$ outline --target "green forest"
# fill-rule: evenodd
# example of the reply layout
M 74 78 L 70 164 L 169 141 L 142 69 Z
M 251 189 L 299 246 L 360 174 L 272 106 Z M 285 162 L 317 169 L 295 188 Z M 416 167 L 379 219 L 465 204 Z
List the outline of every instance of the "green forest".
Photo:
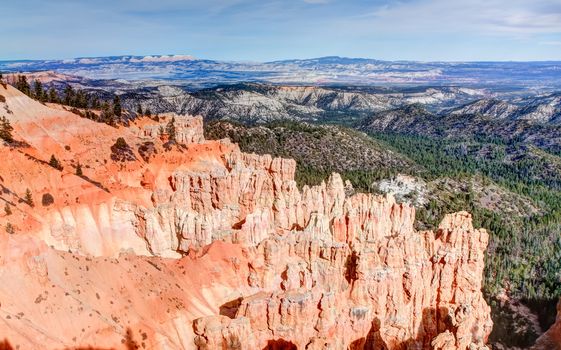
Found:
M 445 214 L 460 210 L 467 210 L 472 213 L 475 227 L 485 227 L 490 232 L 490 244 L 486 260 L 485 291 L 494 296 L 501 287 L 509 288 L 511 296 L 527 299 L 547 299 L 556 298 L 561 295 L 560 271 L 561 265 L 561 173 L 555 173 L 547 169 L 547 164 L 540 158 L 522 158 L 512 161 L 506 161 L 508 152 L 518 149 L 525 149 L 525 145 L 503 144 L 495 140 L 478 140 L 468 141 L 475 147 L 481 147 L 488 143 L 492 143 L 494 152 L 483 157 L 462 150 L 457 144 L 465 144 L 467 140 L 442 140 L 418 136 L 408 136 L 393 134 L 375 134 L 374 137 L 423 166 L 423 170 L 415 174 L 428 180 L 440 177 L 463 178 L 480 175 L 512 192 L 528 197 L 543 211 L 539 214 L 528 217 L 504 216 L 492 211 L 481 208 L 474 203 L 473 194 L 469 191 L 457 196 L 445 206 L 429 204 L 427 208 L 420 208 L 417 212 L 418 220 L 435 227 Z

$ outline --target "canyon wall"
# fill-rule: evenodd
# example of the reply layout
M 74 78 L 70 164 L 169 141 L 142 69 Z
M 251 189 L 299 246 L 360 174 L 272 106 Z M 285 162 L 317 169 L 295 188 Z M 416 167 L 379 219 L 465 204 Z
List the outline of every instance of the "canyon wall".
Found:
M 244 153 L 227 140 L 204 141 L 201 117 L 161 116 L 161 120 L 139 119 L 127 127 L 114 128 L 82 118 L 57 106 L 43 106 L 11 88 L 2 91 L 19 146 L 0 145 L 5 158 L 1 171 L 2 199 L 13 206 L 13 214 L 0 216 L 2 227 L 9 221 L 15 228 L 16 234 L 4 233 L 0 253 L 0 273 L 11 281 L 0 287 L 0 310 L 6 322 L 0 325 L 0 334 L 6 334 L 19 345 L 29 349 L 51 349 L 82 345 L 110 346 L 121 339 L 128 328 L 141 337 L 143 347 L 149 349 L 462 349 L 482 349 L 493 326 L 481 292 L 484 252 L 489 238 L 485 230 L 473 229 L 470 214 L 463 212 L 446 216 L 436 232 L 414 230 L 415 208 L 397 203 L 393 197 L 351 193 L 353 189 L 337 173 L 318 186 L 298 188 L 294 178 L 296 163 L 292 160 Z M 125 139 L 135 160 L 115 161 L 110 147 L 119 136 Z M 54 202 L 31 205 L 21 199 L 27 188 L 38 199 L 50 193 Z M 160 132 L 175 117 L 178 143 L 172 145 Z M 63 170 L 50 168 L 46 161 L 54 153 L 64 166 Z M 85 174 L 73 173 L 78 160 Z
M 549 330 L 538 338 L 535 345 L 532 348 L 532 350 L 561 350 L 561 299 L 557 305 L 557 316 L 556 321 L 549 329 Z

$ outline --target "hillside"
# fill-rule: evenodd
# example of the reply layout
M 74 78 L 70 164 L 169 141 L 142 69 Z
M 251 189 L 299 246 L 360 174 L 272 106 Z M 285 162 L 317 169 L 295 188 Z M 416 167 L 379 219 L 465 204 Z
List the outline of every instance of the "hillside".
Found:
M 209 139 L 217 139 L 228 138 L 239 145 L 244 152 L 254 152 L 260 154 L 270 154 L 274 156 L 293 158 L 297 161 L 296 179 L 300 184 L 317 185 L 332 172 L 340 173 L 344 179 L 349 179 L 355 188 L 362 191 L 368 191 L 374 181 L 385 178 L 401 170 L 414 169 L 415 165 L 407 158 L 391 150 L 370 138 L 366 135 L 348 128 L 286 121 L 269 123 L 254 127 L 250 127 L 226 121 L 216 121 L 205 124 L 205 137 Z
M 481 112 L 464 114 L 465 110 L 456 110 L 452 112 L 432 113 L 420 105 L 412 105 L 375 113 L 354 125 L 360 130 L 371 133 L 392 133 L 425 136 L 441 138 L 487 139 L 505 143 L 520 143 L 536 146 L 554 154 L 561 154 L 561 124 L 557 123 L 557 117 L 554 111 L 546 117 L 535 118 L 530 116 L 496 115 L 492 108 L 483 103 L 483 109 L 487 108 L 488 113 Z M 541 109 L 547 108 L 548 102 L 539 105 Z
M 187 92 L 179 87 L 163 86 L 143 90 L 128 88 L 122 96 L 125 105 L 132 109 L 136 108 L 136 104 L 140 103 L 144 109 L 149 108 L 154 112 L 169 112 L 199 114 L 210 120 L 215 119 L 226 119 L 249 124 L 262 123 L 277 120 L 297 120 L 351 124 L 371 113 L 391 109 L 410 103 L 421 103 L 433 108 L 470 101 L 479 96 L 484 96 L 488 93 L 484 90 L 470 90 L 458 88 L 430 88 L 408 91 L 392 89 L 327 87 L 307 86 L 284 86 L 244 83 L 199 90 L 192 92 Z
M 14 127 L 10 132 L 3 118 L 2 131 L 13 135 L 0 143 L 3 156 L 0 199 L 7 209 L 0 216 L 0 275 L 4 276 L 0 289 L 3 345 L 29 349 L 55 349 L 94 346 L 104 348 L 122 345 L 153 349 L 229 348 L 231 344 L 243 348 L 274 348 L 284 343 L 300 347 L 389 347 L 458 344 L 458 348 L 483 349 L 492 324 L 482 292 L 483 258 L 488 241 L 487 231 L 473 228 L 470 214 L 462 212 L 445 216 L 437 231 L 418 231 L 414 229 L 415 209 L 407 204 L 398 204 L 393 197 L 368 194 L 347 194 L 343 179 L 336 173 L 317 186 L 297 187 L 295 160 L 245 153 L 228 140 L 204 140 L 201 117 L 162 115 L 157 119 L 139 118 L 127 126 L 112 126 L 84 118 L 57 105 L 43 105 L 9 86 L 0 88 L 2 116 Z M 454 251 L 471 252 L 458 259 Z M 460 315 L 451 324 L 450 315 Z
M 467 115 L 471 114 L 480 115 L 494 119 L 525 120 L 540 123 L 558 124 L 561 120 L 561 93 L 554 93 L 552 94 L 547 94 L 525 99 L 519 99 L 515 100 L 511 103 L 505 101 L 494 99 L 483 99 L 461 106 L 450 111 L 451 114 L 460 115 Z
M 47 88 L 54 88 L 60 96 L 65 96 L 68 86 L 102 100 L 112 100 L 116 96 L 120 97 L 126 110 L 137 111 L 139 106 L 145 111 L 149 110 L 153 114 L 173 112 L 180 114 L 202 115 L 207 120 L 225 119 L 247 124 L 265 123 L 278 120 L 287 120 L 330 123 L 350 125 L 376 112 L 397 108 L 408 104 L 417 103 L 435 111 L 460 105 L 495 94 L 486 89 L 465 88 L 452 86 L 407 88 L 402 87 L 334 86 L 300 86 L 273 84 L 243 83 L 228 85 L 223 84 L 203 89 L 192 89 L 172 81 L 135 81 L 90 79 L 58 72 L 42 71 L 12 75 L 8 75 L 8 81 L 17 81 L 17 75 L 24 75 L 31 84 L 38 80 Z

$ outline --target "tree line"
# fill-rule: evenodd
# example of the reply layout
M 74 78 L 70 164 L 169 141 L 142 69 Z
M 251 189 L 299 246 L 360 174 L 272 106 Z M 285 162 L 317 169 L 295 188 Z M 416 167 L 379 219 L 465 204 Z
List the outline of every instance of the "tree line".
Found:
M 112 126 L 117 125 L 123 116 L 124 112 L 119 95 L 115 95 L 112 100 L 106 100 L 100 99 L 97 95 L 72 86 L 68 84 L 60 92 L 52 86 L 46 88 L 42 82 L 36 79 L 30 83 L 25 75 L 15 75 L 12 79 L 11 84 L 17 89 L 32 98 L 43 103 L 55 103 L 71 107 L 73 112 L 81 116 L 98 122 L 102 122 Z M 99 112 L 93 112 L 94 110 Z

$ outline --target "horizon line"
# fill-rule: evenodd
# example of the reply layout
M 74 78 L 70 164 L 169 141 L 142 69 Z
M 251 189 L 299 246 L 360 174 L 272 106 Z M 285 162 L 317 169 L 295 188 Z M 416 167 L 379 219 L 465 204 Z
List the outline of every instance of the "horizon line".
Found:
M 436 63 L 550 63 L 561 63 L 561 59 L 527 60 L 518 60 L 514 59 L 510 60 L 427 60 L 405 59 L 383 59 L 368 57 L 357 57 L 334 55 L 330 55 L 314 57 L 294 58 L 282 58 L 262 61 L 246 59 L 234 60 L 230 60 L 198 57 L 189 54 L 177 53 L 169 54 L 148 54 L 144 55 L 134 54 L 124 54 L 92 56 L 80 56 L 65 58 L 41 58 L 19 59 L 0 59 L 0 62 L 30 62 L 53 61 L 60 61 L 62 62 L 70 60 L 92 59 L 113 58 L 140 58 L 153 57 L 158 58 L 167 57 L 171 58 L 176 57 L 185 57 L 185 59 L 179 59 L 176 61 L 210 61 L 236 63 L 247 63 L 262 64 L 292 61 L 308 61 L 332 58 L 356 60 L 367 60 L 385 62 L 405 62 L 425 64 Z M 150 61 L 145 62 L 150 64 Z

